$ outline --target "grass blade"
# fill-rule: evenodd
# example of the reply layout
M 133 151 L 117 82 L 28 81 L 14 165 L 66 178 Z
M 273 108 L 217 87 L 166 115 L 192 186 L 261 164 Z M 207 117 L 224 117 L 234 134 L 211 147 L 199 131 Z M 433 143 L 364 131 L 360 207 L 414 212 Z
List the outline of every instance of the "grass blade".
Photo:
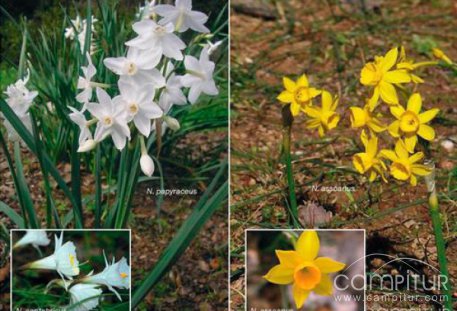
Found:
M 24 229 L 25 227 L 25 223 L 23 218 L 18 214 L 9 206 L 3 202 L 1 200 L 0 202 L 0 212 L 3 212 L 13 223 L 17 225 L 19 229 Z

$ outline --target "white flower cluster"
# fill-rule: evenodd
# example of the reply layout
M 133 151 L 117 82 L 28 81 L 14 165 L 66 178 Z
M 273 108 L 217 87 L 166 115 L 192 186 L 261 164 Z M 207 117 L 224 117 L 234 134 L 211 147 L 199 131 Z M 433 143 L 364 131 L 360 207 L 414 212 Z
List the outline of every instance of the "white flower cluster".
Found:
M 85 18 L 83 21 L 79 15 L 73 20 L 71 20 L 71 26 L 65 29 L 65 38 L 73 40 L 78 40 L 81 52 L 83 53 L 85 45 L 86 34 L 87 30 L 87 21 Z M 91 15 L 91 28 L 90 49 L 89 47 L 90 54 L 94 54 L 96 46 L 93 41 L 93 36 L 96 32 L 95 29 L 95 25 L 98 20 Z
M 31 91 L 27 89 L 26 85 L 29 80 L 30 73 L 28 72 L 26 77 L 17 81 L 13 84 L 9 85 L 4 93 L 7 95 L 6 101 L 10 108 L 14 111 L 17 116 L 28 130 L 31 131 L 31 120 L 30 115 L 28 111 L 38 93 L 35 91 Z M 6 129 L 8 134 L 8 138 L 12 141 L 19 141 L 20 137 L 19 136 L 11 124 L 4 116 L 1 112 L 0 114 L 0 119 L 4 119 L 3 123 Z
M 179 130 L 179 121 L 167 115 L 173 105 L 194 104 L 202 93 L 213 96 L 219 94 L 213 77 L 215 63 L 210 60 L 210 53 L 221 43 L 207 45 L 203 48 L 198 59 L 190 55 L 182 55 L 187 45 L 178 35 L 189 29 L 203 33 L 210 32 L 204 25 L 208 18 L 204 13 L 193 11 L 191 0 L 176 0 L 175 5 L 157 5 L 147 2 L 139 14 L 140 20 L 133 24 L 133 29 L 137 36 L 126 42 L 127 52 L 125 56 L 104 58 L 103 65 L 120 77 L 117 84 L 120 95 L 111 98 L 103 88 L 110 86 L 92 81 L 97 72 L 89 54 L 86 54 L 88 65 L 82 68 L 83 76 L 79 77 L 77 88 L 82 91 L 75 98 L 84 105 L 81 112 L 71 107 L 72 111 L 69 116 L 80 128 L 79 145 L 79 152 L 88 152 L 109 136 L 117 149 L 122 150 L 134 135 L 140 135 L 141 149 L 142 154 L 140 163 L 143 173 L 150 177 L 154 171 L 154 162 L 148 154 L 144 141 L 155 128 L 155 122 L 164 122 L 172 130 Z M 184 62 L 186 73 L 180 77 L 175 70 L 178 62 Z M 97 98 L 96 102 L 92 102 L 94 90 Z M 95 133 L 89 128 L 95 124 Z M 185 95 L 185 88 L 188 88 L 188 96 Z M 86 120 L 86 115 L 92 117 Z
M 55 234 L 55 249 L 53 254 L 49 256 L 28 264 L 24 268 L 28 269 L 49 270 L 53 270 L 58 273 L 61 279 L 51 281 L 47 287 L 55 283 L 65 288 L 70 295 L 70 305 L 77 304 L 72 310 L 77 310 L 81 311 L 92 310 L 98 306 L 103 291 L 100 287 L 105 286 L 111 291 L 122 301 L 121 297 L 115 288 L 126 289 L 130 289 L 130 267 L 124 257 L 116 263 L 114 257 L 110 265 L 103 251 L 106 266 L 104 270 L 96 274 L 92 271 L 86 276 L 77 279 L 73 279 L 80 274 L 79 263 L 77 256 L 75 243 L 69 241 L 63 244 L 63 232 L 58 238 Z M 30 244 L 36 247 L 49 245 L 50 241 L 47 236 L 45 230 L 27 230 L 26 234 L 13 246 L 13 250 Z

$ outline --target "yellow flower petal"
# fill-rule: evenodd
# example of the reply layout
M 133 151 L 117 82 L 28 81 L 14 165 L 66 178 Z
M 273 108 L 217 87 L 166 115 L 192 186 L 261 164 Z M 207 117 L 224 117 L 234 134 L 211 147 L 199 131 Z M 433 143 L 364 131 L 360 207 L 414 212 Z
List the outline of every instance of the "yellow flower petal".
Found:
M 369 99 L 368 104 L 370 108 L 370 111 L 372 111 L 377 107 L 379 99 L 380 94 L 379 87 L 380 86 L 378 86 L 374 88 L 373 94 L 371 98 Z
M 310 98 L 311 99 L 316 97 L 322 93 L 322 91 L 314 88 L 309 88 L 308 90 Z
M 395 105 L 397 106 L 392 106 L 390 107 L 390 111 L 395 118 L 400 119 L 401 119 L 402 115 L 405 113 L 405 109 L 400 105 Z
M 371 170 L 369 178 L 369 181 L 372 182 L 376 179 L 377 175 L 376 171 L 375 170 Z
M 431 169 L 428 167 L 424 165 L 423 165 L 416 164 L 412 166 L 412 170 L 413 174 L 421 176 L 426 176 L 430 174 L 431 173 Z
M 304 231 L 300 236 L 296 244 L 295 250 L 302 256 L 303 256 L 306 261 L 313 261 L 317 256 L 319 251 L 320 245 L 319 238 L 316 231 Z
M 399 158 L 402 159 L 408 159 L 409 157 L 409 155 L 405 145 L 403 141 L 399 139 L 396 143 L 395 146 L 395 151 Z
M 309 83 L 306 75 L 304 73 L 297 81 L 296 86 L 299 87 L 308 87 L 309 85 Z
M 393 177 L 399 180 L 405 181 L 406 180 L 409 178 L 410 178 L 411 174 L 407 167 L 406 166 L 399 162 L 396 162 L 391 165 L 390 171 Z
M 333 292 L 333 287 L 332 282 L 329 276 L 325 274 L 323 274 L 321 280 L 321 282 L 312 290 L 317 294 L 323 296 L 331 296 Z
M 319 137 L 323 137 L 325 134 L 325 130 L 321 124 L 318 129 L 318 131 Z
M 399 105 L 397 93 L 394 86 L 393 85 L 389 83 L 384 81 L 380 81 L 379 86 L 380 98 L 381 96 L 382 100 L 388 104 L 393 105 Z
M 410 183 L 412 186 L 416 186 L 417 184 L 417 178 L 413 175 L 411 175 L 410 178 Z
M 310 291 L 304 290 L 294 284 L 293 287 L 293 295 L 297 309 L 299 309 L 301 308 L 308 297 L 310 293 Z
M 371 167 L 373 163 L 372 162 L 372 158 L 367 155 L 369 154 L 365 153 L 358 153 L 353 156 L 353 163 L 354 167 L 359 173 L 363 174 L 368 171 Z
M 374 118 L 372 118 L 368 123 L 368 127 L 372 130 L 377 133 L 384 132 L 382 131 L 386 130 L 386 126 L 384 125 L 378 120 Z
M 389 150 L 385 149 L 380 152 L 380 154 L 381 156 L 388 159 L 393 162 L 397 161 L 398 160 L 398 156 L 396 154 L 393 150 Z
M 314 129 L 320 126 L 321 124 L 319 119 L 313 119 L 306 122 L 306 127 L 310 129 Z
M 275 252 L 280 262 L 280 265 L 294 269 L 297 266 L 304 261 L 303 257 L 297 252 L 296 251 L 292 251 L 276 250 Z
M 423 124 L 428 122 L 435 118 L 438 113 L 439 113 L 439 109 L 438 108 L 434 108 L 419 114 L 419 119 L 421 124 L 422 123 Z
M 306 114 L 310 117 L 316 119 L 320 119 L 321 113 L 322 112 L 318 109 L 313 107 L 311 107 L 308 106 L 303 109 Z
M 365 126 L 367 120 L 366 119 L 366 114 L 365 110 L 359 107 L 350 107 L 350 116 L 351 126 L 352 128 L 356 128 Z
M 278 96 L 277 99 L 283 103 L 290 103 L 294 101 L 294 97 L 292 93 L 286 90 L 286 91 L 281 92 Z
M 386 72 L 390 70 L 395 64 L 397 60 L 398 54 L 398 48 L 396 47 L 387 52 L 387 53 L 384 57 L 380 65 L 383 72 Z
M 421 124 L 417 133 L 420 136 L 426 140 L 431 141 L 435 138 L 435 133 L 434 129 L 430 126 L 425 124 Z
M 322 91 L 321 97 L 322 99 L 322 110 L 325 111 L 329 111 L 333 103 L 332 95 L 328 92 L 326 91 Z
M 384 81 L 391 83 L 407 83 L 411 81 L 411 76 L 404 70 L 393 70 L 395 71 L 390 71 L 386 73 L 385 73 L 383 77 Z
M 410 111 L 414 112 L 415 114 L 419 114 L 420 111 L 422 106 L 422 99 L 420 94 L 419 93 L 415 93 L 410 96 L 410 97 L 407 104 L 407 110 Z
M 294 81 L 286 77 L 283 77 L 283 83 L 286 90 L 292 93 L 294 93 L 295 89 L 296 89 L 296 85 Z
M 294 117 L 298 115 L 301 109 L 301 107 L 297 102 L 293 101 L 290 106 L 290 110 L 292 114 Z
M 372 158 L 373 158 L 376 156 L 377 152 L 378 140 L 376 136 L 372 136 L 371 139 L 370 138 L 366 147 L 366 151 L 368 155 Z
M 327 126 L 329 130 L 330 130 L 336 127 L 339 122 L 340 118 L 340 116 L 339 115 L 335 113 L 329 118 Z
M 314 262 L 314 263 L 321 271 L 321 273 L 332 273 L 340 271 L 346 266 L 344 263 L 339 262 L 327 257 L 318 257 Z
M 421 160 L 424 156 L 424 154 L 422 152 L 418 152 L 410 156 L 408 161 L 413 164 L 416 162 Z
M 263 277 L 270 282 L 276 284 L 284 285 L 292 283 L 294 280 L 294 269 L 280 264 L 275 266 L 269 270 L 267 274 Z
M 409 153 L 413 153 L 418 140 L 416 135 L 411 135 L 407 137 L 405 137 L 404 141 L 406 148 L 407 149 Z
M 399 133 L 400 127 L 400 121 L 396 120 L 398 121 L 394 121 L 393 123 L 389 125 L 388 130 L 391 136 L 395 138 L 398 138 L 400 135 L 400 131 Z

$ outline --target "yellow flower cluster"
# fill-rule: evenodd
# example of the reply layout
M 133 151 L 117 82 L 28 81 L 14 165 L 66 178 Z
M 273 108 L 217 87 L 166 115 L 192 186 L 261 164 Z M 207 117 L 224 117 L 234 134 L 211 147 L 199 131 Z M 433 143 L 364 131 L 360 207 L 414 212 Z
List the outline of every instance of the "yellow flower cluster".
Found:
M 336 127 L 340 119 L 340 117 L 336 110 L 338 103 L 338 99 L 333 97 L 330 93 L 324 90 L 319 90 L 309 85 L 308 79 L 304 73 L 296 82 L 286 77 L 283 78 L 283 82 L 285 90 L 281 92 L 277 98 L 279 101 L 285 105 L 290 105 L 290 110 L 293 117 L 297 116 L 301 112 L 305 113 L 310 118 L 306 123 L 307 128 L 312 129 L 318 129 L 319 136 L 322 137 L 328 131 Z M 320 95 L 321 97 L 321 107 L 313 106 L 312 101 L 315 98 Z
M 368 175 L 370 181 L 374 181 L 378 175 L 385 181 L 387 181 L 384 173 L 389 170 L 384 160 L 389 160 L 391 163 L 389 169 L 390 173 L 395 179 L 403 181 L 409 180 L 414 187 L 417 183 L 417 176 L 426 176 L 432 171 L 424 165 L 418 163 L 425 155 L 421 152 L 415 152 L 418 140 L 418 136 L 428 141 L 432 141 L 435 137 L 435 131 L 428 123 L 435 118 L 439 111 L 436 107 L 422 112 L 422 96 L 418 93 L 413 93 L 409 98 L 405 107 L 401 104 L 397 93 L 397 89 L 407 90 L 402 84 L 411 83 L 423 83 L 423 80 L 413 72 L 418 68 L 424 66 L 437 64 L 437 61 L 415 63 L 411 60 L 407 59 L 404 47 L 390 49 L 385 56 L 376 56 L 373 62 L 366 63 L 361 72 L 360 81 L 362 85 L 373 87 L 373 94 L 364 107 L 350 107 L 351 127 L 356 128 L 368 128 L 369 135 L 362 129 L 361 140 L 365 148 L 365 152 L 354 154 L 353 159 L 353 165 L 359 173 Z M 396 140 L 394 150 L 384 150 L 378 151 L 378 135 L 386 131 Z M 377 106 L 381 103 L 386 103 L 394 120 L 388 127 L 379 119 L 383 117 Z M 440 50 L 436 50 L 433 55 L 447 63 L 451 63 L 450 59 Z

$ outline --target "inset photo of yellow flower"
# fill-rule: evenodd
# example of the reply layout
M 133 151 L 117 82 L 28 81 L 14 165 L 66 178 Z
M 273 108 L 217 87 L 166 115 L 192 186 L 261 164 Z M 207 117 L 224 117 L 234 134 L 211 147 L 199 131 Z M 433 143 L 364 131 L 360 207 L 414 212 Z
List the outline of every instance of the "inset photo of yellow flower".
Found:
M 131 282 L 130 256 L 131 252 L 131 230 L 32 230 L 12 230 L 11 240 L 12 252 L 11 263 L 11 310 L 71 310 L 78 311 L 101 310 L 130 310 Z
M 365 230 L 342 230 L 246 230 L 246 294 L 247 310 L 298 310 L 315 311 L 319 310 L 338 311 L 364 311 L 365 267 Z

